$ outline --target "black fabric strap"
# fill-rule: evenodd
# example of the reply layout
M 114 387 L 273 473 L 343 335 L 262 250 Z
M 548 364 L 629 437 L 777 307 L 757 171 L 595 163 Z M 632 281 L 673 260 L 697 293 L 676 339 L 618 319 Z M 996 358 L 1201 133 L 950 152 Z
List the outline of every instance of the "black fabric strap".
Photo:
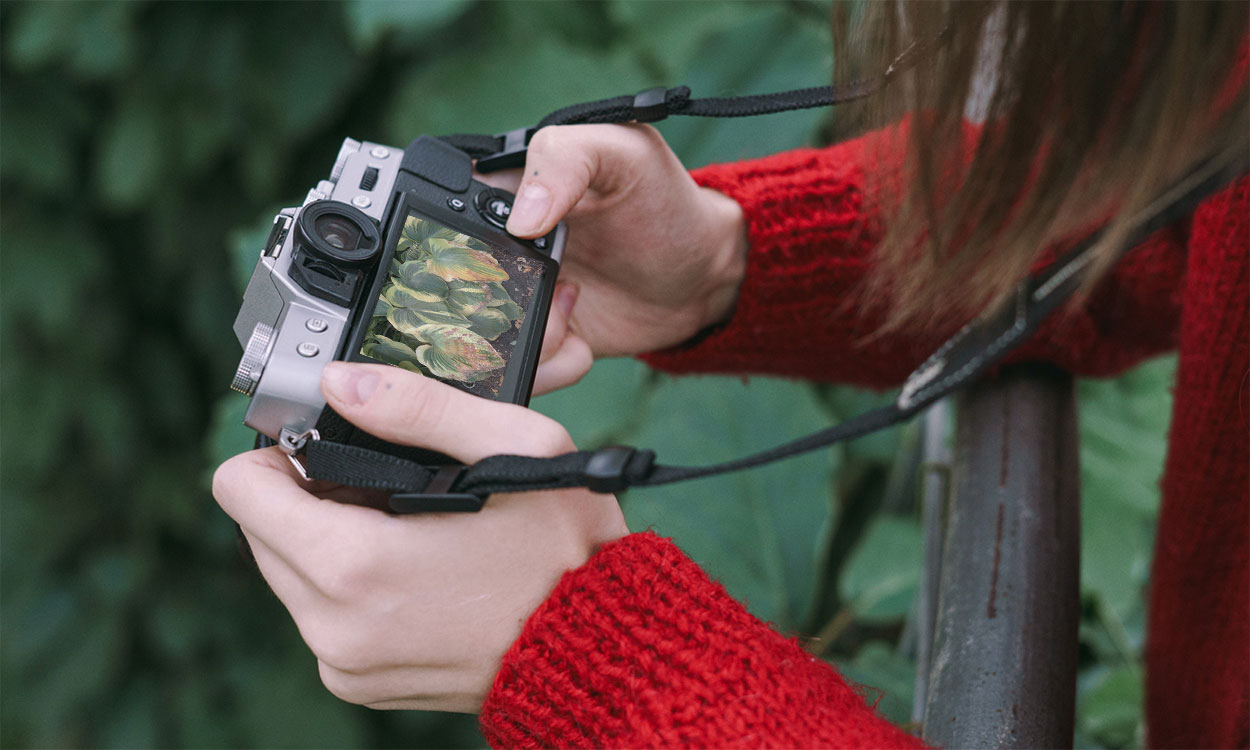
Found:
M 467 467 L 430 466 L 369 449 L 322 440 L 309 441 L 303 448 L 307 472 L 311 478 L 399 493 L 391 508 L 403 512 L 418 510 L 476 510 L 488 494 L 586 486 L 597 492 L 616 492 L 631 487 L 653 486 L 750 468 L 848 440 L 903 421 L 984 373 L 1029 336 L 1081 286 L 1084 272 L 1104 234 L 1093 234 L 1043 272 L 1020 284 L 1011 303 L 996 314 L 968 325 L 941 347 L 908 378 L 896 402 L 786 444 L 736 460 L 713 465 L 691 467 L 654 465 L 655 453 L 622 446 L 572 453 L 552 458 L 494 455 Z M 1121 246 L 1120 253 L 1138 245 L 1154 232 L 1192 213 L 1201 201 L 1250 169 L 1250 157 L 1245 151 L 1220 155 L 1198 166 L 1144 210 Z M 441 487 L 429 488 L 441 478 Z
M 634 95 L 627 95 L 574 105 L 557 110 L 546 116 L 537 126 L 492 136 L 468 134 L 442 136 L 441 140 L 463 151 L 478 160 L 476 167 L 479 172 L 489 172 L 522 166 L 529 141 L 540 128 L 555 125 L 609 123 L 655 122 L 674 115 L 725 118 L 751 116 L 830 106 L 862 98 L 883 88 L 890 78 L 883 75 L 876 78 L 859 81 L 843 86 L 816 87 L 769 94 L 721 98 L 692 99 L 690 89 L 684 86 L 667 89 L 647 89 Z

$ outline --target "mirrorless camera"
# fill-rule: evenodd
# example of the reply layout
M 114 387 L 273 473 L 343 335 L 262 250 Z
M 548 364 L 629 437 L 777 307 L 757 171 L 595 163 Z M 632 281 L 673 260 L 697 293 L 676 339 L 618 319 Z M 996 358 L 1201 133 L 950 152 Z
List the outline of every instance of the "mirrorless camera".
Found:
M 230 387 L 252 397 L 243 422 L 291 452 L 318 429 L 343 431 L 345 423 L 327 408 L 319 387 L 322 368 L 333 360 L 384 363 L 434 378 L 483 397 L 520 404 L 528 402 L 566 234 L 563 223 L 549 235 L 528 241 L 510 236 L 504 229 L 514 196 L 473 179 L 473 164 L 466 154 L 437 139 L 422 136 L 403 149 L 345 139 L 329 177 L 310 190 L 302 206 L 280 210 L 262 250 L 233 328 L 245 351 Z

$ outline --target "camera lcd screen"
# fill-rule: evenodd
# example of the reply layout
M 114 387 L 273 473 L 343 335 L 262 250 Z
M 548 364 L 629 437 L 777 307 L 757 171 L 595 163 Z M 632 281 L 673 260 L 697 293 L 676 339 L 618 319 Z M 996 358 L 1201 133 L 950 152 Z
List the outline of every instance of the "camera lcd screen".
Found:
M 500 250 L 483 241 L 416 214 L 408 214 L 362 344 L 362 356 L 434 377 L 487 397 L 497 396 L 526 314 L 544 271 L 542 264 L 521 255 Z

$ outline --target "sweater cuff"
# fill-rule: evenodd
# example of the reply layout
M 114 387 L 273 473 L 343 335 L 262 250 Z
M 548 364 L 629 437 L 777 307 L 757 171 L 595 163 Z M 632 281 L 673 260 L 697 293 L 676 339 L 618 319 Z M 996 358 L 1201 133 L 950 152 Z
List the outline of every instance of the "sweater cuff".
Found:
M 643 532 L 604 546 L 586 565 L 564 576 L 549 599 L 536 611 L 505 658 L 480 718 L 484 734 L 494 747 L 579 747 L 920 746 L 919 741 L 883 722 L 828 664 L 807 654 L 794 639 L 786 639 L 755 618 L 668 540 Z

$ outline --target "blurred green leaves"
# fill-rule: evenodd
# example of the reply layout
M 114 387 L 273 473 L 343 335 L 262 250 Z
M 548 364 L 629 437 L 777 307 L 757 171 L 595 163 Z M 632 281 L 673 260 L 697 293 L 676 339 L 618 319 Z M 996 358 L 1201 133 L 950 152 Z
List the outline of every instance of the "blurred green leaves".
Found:
M 358 49 L 363 52 L 370 52 L 382 37 L 390 33 L 397 33 L 408 37 L 410 44 L 413 37 L 418 38 L 432 34 L 442 25 L 464 12 L 472 4 L 466 0 L 425 0 L 421 2 L 407 2 L 403 0 L 349 0 L 344 7 L 349 32 Z

